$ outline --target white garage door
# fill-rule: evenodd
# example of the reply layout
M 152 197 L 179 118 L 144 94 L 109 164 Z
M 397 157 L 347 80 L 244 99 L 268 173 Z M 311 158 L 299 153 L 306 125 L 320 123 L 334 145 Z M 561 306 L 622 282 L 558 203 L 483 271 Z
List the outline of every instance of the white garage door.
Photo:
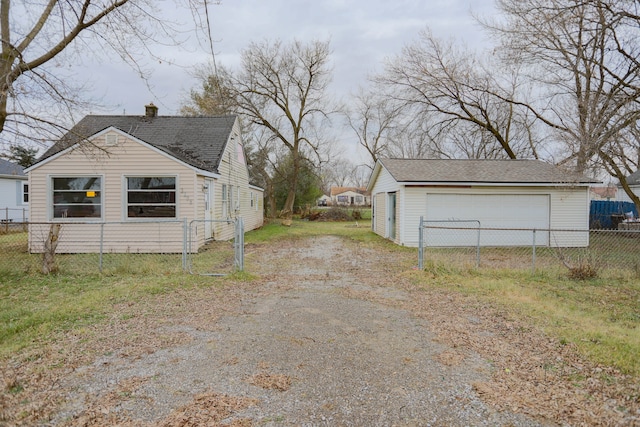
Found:
M 427 228 L 425 232 L 427 246 L 467 246 L 477 244 L 479 235 L 481 246 L 531 246 L 533 242 L 533 229 L 545 230 L 549 228 L 550 205 L 548 195 L 498 194 L 427 194 L 425 221 L 446 221 L 444 222 L 427 222 L 427 226 L 459 227 L 459 230 Z M 538 231 L 535 237 L 536 245 L 548 245 L 548 232 Z M 481 232 L 477 233 L 478 223 L 462 221 L 478 221 Z

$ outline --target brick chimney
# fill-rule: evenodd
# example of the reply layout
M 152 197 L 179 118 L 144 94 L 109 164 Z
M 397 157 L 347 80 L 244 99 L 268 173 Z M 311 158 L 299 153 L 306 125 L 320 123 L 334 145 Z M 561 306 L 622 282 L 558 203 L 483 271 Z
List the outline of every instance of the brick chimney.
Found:
M 158 107 L 156 106 L 151 102 L 149 104 L 145 106 L 145 113 L 146 117 L 152 118 L 157 116 L 158 111 Z

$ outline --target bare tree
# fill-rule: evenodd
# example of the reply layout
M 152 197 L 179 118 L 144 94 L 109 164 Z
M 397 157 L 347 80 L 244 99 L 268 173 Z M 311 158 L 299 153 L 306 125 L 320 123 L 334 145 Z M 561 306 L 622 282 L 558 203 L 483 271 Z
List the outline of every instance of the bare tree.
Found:
M 207 68 L 202 68 L 196 71 L 196 76 L 201 83 L 201 91 L 194 89 L 190 90 L 188 99 L 184 101 L 180 109 L 181 113 L 188 116 L 209 115 L 225 115 L 234 113 L 235 105 L 232 92 L 229 87 L 214 70 Z
M 78 59 L 92 55 L 110 54 L 110 59 L 118 58 L 130 64 L 143 79 L 149 75 L 144 59 L 153 57 L 151 47 L 154 41 L 163 40 L 175 44 L 178 31 L 171 23 L 158 18 L 159 13 L 153 0 L 40 0 L 22 1 L 0 0 L 0 30 L 2 54 L 0 58 L 0 133 L 5 142 L 13 143 L 28 139 L 42 142 L 58 137 L 68 129 L 75 111 L 93 103 L 87 98 L 81 80 L 91 81 L 89 77 L 85 78 L 77 70 Z M 189 4 L 196 8 L 197 0 L 189 0 Z
M 556 140 L 564 144 L 566 154 L 562 162 L 573 165 L 575 172 L 586 173 L 595 166 L 604 165 L 625 187 L 626 177 L 630 172 L 627 156 L 633 152 L 633 147 L 621 148 L 627 129 L 634 126 L 640 118 L 640 52 L 637 41 L 640 36 L 637 2 L 604 0 L 498 0 L 497 5 L 503 16 L 497 22 L 484 22 L 485 26 L 499 39 L 506 59 L 524 65 L 531 79 L 538 86 L 538 102 L 521 102 L 538 118 L 556 132 Z M 629 196 L 639 205 L 640 200 L 628 191 Z
M 381 93 L 380 87 L 374 86 L 369 90 L 359 89 L 358 93 L 352 98 L 352 107 L 345 112 L 348 124 L 357 137 L 359 145 L 365 148 L 371 159 L 369 166 L 371 170 L 379 157 L 389 156 L 389 145 L 391 133 L 397 132 L 402 110 L 402 106 L 389 97 Z
M 260 43 L 252 43 L 242 53 L 242 63 L 241 70 L 235 74 L 223 69 L 223 78 L 230 83 L 230 88 L 239 112 L 254 125 L 267 129 L 272 137 L 267 139 L 269 144 L 280 144 L 287 149 L 291 157 L 288 195 L 283 207 L 283 216 L 290 218 L 293 211 L 299 174 L 303 159 L 315 155 L 320 156 L 324 142 L 318 132 L 320 124 L 333 110 L 327 98 L 327 90 L 331 75 L 329 64 L 329 42 L 315 41 L 305 44 L 297 41 L 287 44 L 277 41 L 273 42 L 265 41 Z
M 423 31 L 417 42 L 405 48 L 399 56 L 387 62 L 385 72 L 376 80 L 391 87 L 390 93 L 399 102 L 403 102 L 416 121 L 423 118 L 429 122 L 432 141 L 443 141 L 459 137 L 460 132 L 465 129 L 471 132 L 465 139 L 472 137 L 487 147 L 475 152 L 479 153 L 483 150 L 496 157 L 500 154 L 509 158 L 528 157 L 537 157 L 537 141 L 530 139 L 534 135 L 526 130 L 533 124 L 525 109 L 509 102 L 522 89 L 516 67 L 499 69 L 491 67 L 473 53 L 457 45 L 452 41 L 444 42 L 436 38 L 428 31 Z

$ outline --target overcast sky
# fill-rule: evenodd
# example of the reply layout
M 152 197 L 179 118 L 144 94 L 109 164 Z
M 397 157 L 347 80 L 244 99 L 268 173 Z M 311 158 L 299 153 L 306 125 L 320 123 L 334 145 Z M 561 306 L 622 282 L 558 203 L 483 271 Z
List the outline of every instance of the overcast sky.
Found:
M 471 14 L 488 17 L 494 9 L 493 0 L 322 0 L 310 2 L 287 0 L 222 0 L 220 4 L 209 6 L 216 64 L 233 69 L 239 65 L 240 51 L 253 41 L 272 40 L 293 41 L 330 40 L 333 72 L 331 93 L 348 104 L 349 94 L 354 93 L 359 85 L 366 85 L 367 76 L 381 70 L 383 61 L 401 52 L 402 47 L 417 39 L 420 31 L 428 27 L 435 36 L 443 38 L 455 37 L 465 42 L 468 46 L 480 48 L 488 42 Z M 129 67 L 121 63 L 104 61 L 98 67 L 87 64 L 94 87 L 94 95 L 108 109 L 88 112 L 95 114 L 144 114 L 144 105 L 152 102 L 158 106 L 160 115 L 178 115 L 181 103 L 187 98 L 189 90 L 199 85 L 190 72 L 194 67 L 211 61 L 211 56 L 206 43 L 199 44 L 196 37 L 192 37 L 184 46 L 163 48 L 162 55 L 178 64 L 156 63 L 149 64 L 153 72 L 150 91 L 144 81 Z M 357 165 L 369 158 L 351 131 L 343 130 L 338 138 L 343 149 Z M 193 18 L 185 11 L 179 15 L 172 6 L 168 16 L 187 22 Z
M 316 39 L 331 41 L 333 76 L 332 92 L 345 99 L 360 84 L 365 84 L 367 75 L 381 69 L 382 60 L 400 52 L 401 48 L 417 38 L 419 31 L 428 27 L 437 37 L 458 37 L 471 46 L 481 46 L 485 39 L 470 13 L 489 15 L 493 9 L 493 0 L 397 0 L 393 1 L 371 0 L 323 0 L 311 2 L 301 2 L 289 0 L 222 0 L 219 5 L 210 6 L 211 25 L 217 64 L 233 68 L 239 64 L 240 51 L 252 41 L 281 39 L 286 42 L 295 39 L 306 41 Z M 210 61 L 210 54 L 192 37 L 190 42 L 178 48 L 165 48 L 161 54 L 180 65 L 152 63 L 152 93 L 132 69 L 117 62 L 101 64 L 90 72 L 94 85 L 94 95 L 111 109 L 102 112 L 114 114 L 143 114 L 145 105 L 151 101 L 159 106 L 161 115 L 177 115 L 181 103 L 190 89 L 197 84 L 189 72 L 192 67 Z M 185 22 L 191 18 L 184 12 L 179 19 Z M 174 9 L 168 12 L 174 17 Z

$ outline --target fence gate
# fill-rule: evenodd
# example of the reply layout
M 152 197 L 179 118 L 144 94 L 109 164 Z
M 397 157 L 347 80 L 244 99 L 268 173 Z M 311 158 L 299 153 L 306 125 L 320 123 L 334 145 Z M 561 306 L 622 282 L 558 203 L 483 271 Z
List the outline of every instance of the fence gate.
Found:
M 242 217 L 228 220 L 194 220 L 189 224 L 187 252 L 186 257 L 186 269 L 192 274 L 211 276 L 222 276 L 244 270 L 244 225 Z M 205 239 L 205 243 L 196 250 L 198 242 L 205 230 L 213 230 L 213 237 Z

